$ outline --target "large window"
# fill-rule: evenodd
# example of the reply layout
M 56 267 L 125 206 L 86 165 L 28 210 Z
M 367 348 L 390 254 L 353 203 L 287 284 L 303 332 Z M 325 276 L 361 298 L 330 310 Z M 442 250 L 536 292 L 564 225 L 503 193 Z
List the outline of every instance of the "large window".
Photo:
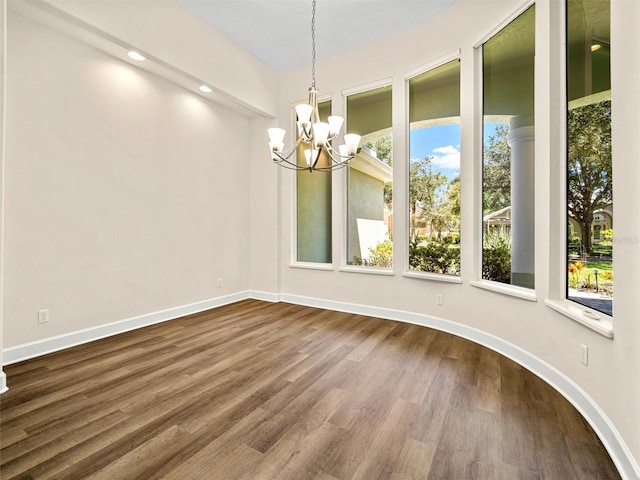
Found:
M 611 126 L 610 25 L 610 0 L 567 0 L 567 195 L 568 249 L 567 295 L 569 299 L 609 315 L 613 313 L 613 211 L 612 178 Z
M 296 191 L 297 195 L 297 250 L 296 260 L 300 262 L 323 263 L 331 263 L 332 259 L 331 240 L 331 222 L 332 218 L 331 213 L 332 178 L 331 171 L 297 171 Z M 319 103 L 319 112 L 321 121 L 326 122 L 331 113 L 331 101 Z M 302 166 L 307 164 L 304 154 L 304 149 L 309 147 L 301 142 L 297 152 L 297 163 Z M 325 151 L 319 160 L 320 165 L 330 162 Z
M 361 150 L 348 168 L 347 256 L 346 260 L 348 265 L 388 268 L 392 268 L 392 150 L 392 98 L 391 85 L 347 96 L 347 131 L 361 135 Z
M 456 59 L 409 80 L 409 115 L 410 137 L 409 186 L 409 270 L 454 275 L 460 275 L 460 62 Z
M 483 46 L 483 138 L 483 240 L 482 273 L 483 279 L 534 289 L 534 92 L 535 6 L 531 6 L 486 42 Z

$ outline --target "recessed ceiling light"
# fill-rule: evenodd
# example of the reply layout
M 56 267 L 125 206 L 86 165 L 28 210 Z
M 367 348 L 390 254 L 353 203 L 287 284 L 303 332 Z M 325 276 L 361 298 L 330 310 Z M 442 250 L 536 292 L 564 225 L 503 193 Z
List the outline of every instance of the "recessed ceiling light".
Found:
M 144 61 L 146 58 L 141 54 L 133 50 L 131 50 L 127 52 L 127 55 L 132 59 L 138 61 Z
M 592 44 L 591 47 L 591 51 L 594 52 L 600 49 L 601 47 L 601 45 L 599 44 Z
M 200 85 L 198 88 L 201 92 L 206 93 L 212 93 L 213 90 L 209 87 L 206 85 Z

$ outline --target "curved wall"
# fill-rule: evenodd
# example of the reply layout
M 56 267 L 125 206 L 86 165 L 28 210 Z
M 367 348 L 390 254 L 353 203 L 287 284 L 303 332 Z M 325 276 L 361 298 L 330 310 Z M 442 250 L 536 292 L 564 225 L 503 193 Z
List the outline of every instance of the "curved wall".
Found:
M 511 1 L 463 1 L 428 24 L 407 33 L 325 60 L 317 65 L 317 84 L 323 94 L 331 93 L 334 113 L 344 115 L 345 103 L 341 90 L 370 85 L 389 77 L 393 78 L 394 194 L 394 269 L 389 276 L 343 270 L 345 247 L 345 171 L 333 174 L 333 266 L 322 271 L 290 267 L 294 188 L 292 175 L 283 170 L 280 174 L 280 289 L 282 297 L 290 301 L 392 317 L 454 330 L 509 355 L 509 348 L 523 353 L 516 359 L 548 380 L 577 405 L 601 435 L 624 476 L 634 478 L 640 474 L 635 459 L 640 458 L 640 356 L 640 307 L 637 291 L 640 281 L 640 220 L 638 216 L 640 172 L 637 158 L 638 104 L 637 87 L 640 83 L 637 35 L 629 18 L 638 18 L 638 4 L 626 1 L 612 0 L 614 124 L 614 184 L 616 200 L 616 286 L 614 339 L 608 338 L 549 308 L 544 301 L 563 298 L 564 265 L 562 255 L 564 214 L 562 206 L 563 122 L 564 115 L 563 16 L 561 1 L 542 0 L 536 3 L 536 243 L 535 294 L 528 299 L 481 289 L 471 283 L 478 280 L 480 211 L 479 204 L 480 171 L 479 164 L 481 130 L 478 76 L 481 60 L 474 46 L 488 37 L 526 5 Z M 437 60 L 459 50 L 461 59 L 462 284 L 403 277 L 407 252 L 407 225 L 403 160 L 407 158 L 406 99 L 405 78 Z M 290 128 L 289 104 L 302 99 L 311 75 L 308 68 L 285 74 L 281 90 L 283 98 L 279 124 Z M 589 366 L 582 365 L 578 359 L 581 342 L 589 346 Z M 444 305 L 436 305 L 436 294 L 443 294 Z

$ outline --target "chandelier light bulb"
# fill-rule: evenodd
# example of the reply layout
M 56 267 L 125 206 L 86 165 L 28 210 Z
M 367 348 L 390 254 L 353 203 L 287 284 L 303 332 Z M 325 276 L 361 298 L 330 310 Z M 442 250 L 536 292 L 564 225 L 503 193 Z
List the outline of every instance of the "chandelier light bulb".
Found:
M 298 119 L 302 124 L 306 124 L 310 122 L 311 117 L 313 110 L 312 105 L 306 104 L 300 104 L 295 107 L 296 112 Z
M 318 152 L 320 151 L 316 149 L 310 150 L 312 149 L 304 149 L 304 154 L 307 166 L 311 167 L 316 161 L 318 157 Z
M 327 141 L 329 133 L 329 124 L 324 122 L 313 123 L 312 127 L 313 137 L 317 146 L 324 146 Z
M 284 129 L 280 128 L 269 128 L 268 131 L 270 142 L 275 145 L 282 144 L 285 136 L 286 132 Z
M 346 146 L 347 153 L 350 155 L 356 155 L 357 151 L 361 137 L 360 135 L 354 134 L 345 134 L 344 139 Z
M 329 132 L 331 137 L 338 135 L 343 124 L 344 120 L 342 117 L 338 116 L 329 116 L 328 119 L 329 125 L 330 127 Z

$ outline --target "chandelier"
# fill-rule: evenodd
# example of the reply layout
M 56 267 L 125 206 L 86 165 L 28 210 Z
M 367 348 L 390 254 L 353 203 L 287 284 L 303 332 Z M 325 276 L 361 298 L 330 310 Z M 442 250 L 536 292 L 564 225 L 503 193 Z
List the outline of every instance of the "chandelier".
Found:
M 347 166 L 357 153 L 361 137 L 356 134 L 344 134 L 345 144 L 335 149 L 333 142 L 340 133 L 344 119 L 339 116 L 328 116 L 328 122 L 320 122 L 317 98 L 319 92 L 316 87 L 315 70 L 315 22 L 316 0 L 312 0 L 311 36 L 312 40 L 312 81 L 308 91 L 308 103 L 296 105 L 297 129 L 298 139 L 294 146 L 288 150 L 284 150 L 284 138 L 286 131 L 281 128 L 269 128 L 268 132 L 270 140 L 269 145 L 274 163 L 292 170 L 325 171 L 331 171 Z M 309 146 L 304 151 L 306 164 L 298 164 L 296 158 L 289 160 L 297 151 L 301 143 Z M 326 153 L 330 161 L 325 164 L 319 164 L 322 152 Z

